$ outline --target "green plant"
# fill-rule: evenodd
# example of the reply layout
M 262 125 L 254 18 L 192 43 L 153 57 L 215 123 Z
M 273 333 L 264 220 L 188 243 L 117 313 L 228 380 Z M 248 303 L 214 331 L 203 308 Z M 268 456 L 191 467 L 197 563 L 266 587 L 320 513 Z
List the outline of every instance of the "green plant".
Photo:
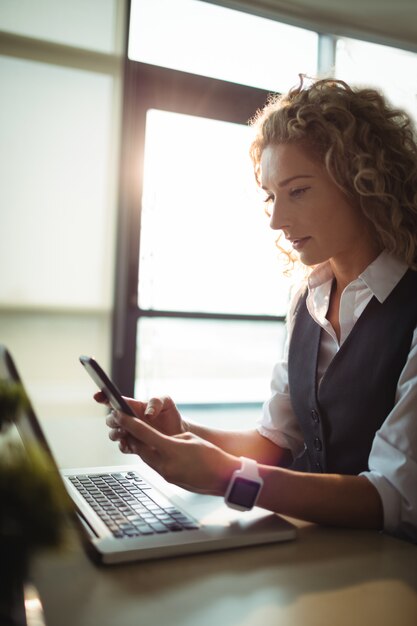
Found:
M 19 446 L 9 442 L 2 450 L 0 462 L 0 499 L 2 503 L 0 517 L 0 540 L 18 543 L 20 551 L 28 556 L 35 550 L 42 547 L 59 546 L 63 538 L 64 515 L 68 508 L 68 498 L 56 476 L 55 472 L 51 471 L 50 463 L 44 453 L 39 447 L 33 446 L 24 450 Z
M 5 431 L 8 427 L 16 418 L 20 410 L 24 409 L 27 404 L 27 398 L 24 391 L 20 385 L 0 379 L 0 432 Z
M 20 385 L 0 380 L 0 581 L 0 624 L 6 626 L 26 626 L 24 602 L 24 584 L 27 579 L 31 556 L 36 550 L 47 547 L 57 547 L 64 544 L 63 540 L 65 533 L 67 514 L 70 508 L 69 499 L 45 450 L 35 443 L 24 446 L 12 427 L 13 423 L 19 421 L 21 411 L 25 411 L 28 401 L 23 389 Z
M 27 404 L 25 393 L 18 384 L 0 381 L 0 548 L 4 560 L 9 562 L 9 567 L 24 567 L 33 552 L 40 548 L 61 545 L 64 534 L 66 514 L 70 508 L 69 499 L 46 452 L 38 445 L 33 443 L 24 447 L 15 439 L 8 437 L 6 432 Z

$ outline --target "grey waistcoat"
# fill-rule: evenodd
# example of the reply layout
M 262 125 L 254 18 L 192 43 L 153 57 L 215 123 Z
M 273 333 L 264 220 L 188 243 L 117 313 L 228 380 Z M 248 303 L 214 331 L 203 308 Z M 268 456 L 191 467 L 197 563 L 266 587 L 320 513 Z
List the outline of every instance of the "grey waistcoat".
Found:
M 306 306 L 306 293 L 301 299 L 296 314 L 289 352 L 288 371 L 291 402 L 305 438 L 305 450 L 293 463 L 292 468 L 301 471 L 348 474 L 354 475 L 368 469 L 368 459 L 375 434 L 394 405 L 397 384 L 409 352 L 414 330 L 417 325 L 417 273 L 409 269 L 382 305 L 374 296 L 371 300 L 329 366 L 317 391 L 316 377 L 321 328 L 311 317 Z

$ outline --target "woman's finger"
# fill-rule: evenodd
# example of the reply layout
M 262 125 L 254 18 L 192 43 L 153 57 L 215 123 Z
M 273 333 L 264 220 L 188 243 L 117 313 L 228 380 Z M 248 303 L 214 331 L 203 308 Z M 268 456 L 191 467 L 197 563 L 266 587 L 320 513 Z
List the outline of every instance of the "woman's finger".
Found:
M 170 437 L 162 434 L 141 420 L 122 414 L 118 414 L 118 418 L 119 426 L 124 432 L 121 442 L 120 449 L 125 453 L 134 453 L 141 457 L 144 462 L 159 473 L 162 473 L 164 461 L 170 454 L 170 447 L 173 443 Z
M 156 417 L 163 411 L 175 407 L 173 400 L 168 396 L 157 397 L 151 398 L 148 402 L 144 413 L 146 417 Z
M 99 391 L 95 393 L 93 397 L 95 401 L 101 404 L 105 404 L 108 405 L 109 403 L 107 398 L 103 392 L 101 391 Z
M 157 450 L 146 445 L 127 433 L 121 438 L 119 445 L 120 449 L 125 453 L 136 454 L 153 469 L 157 471 L 160 467 L 161 461 L 161 456 Z
M 106 425 L 110 427 L 111 428 L 118 428 L 119 426 L 116 415 L 117 414 L 113 411 L 111 411 L 106 417 L 105 422 L 106 420 Z
M 122 429 L 117 427 L 118 428 L 113 428 L 109 430 L 108 434 L 109 438 L 113 441 L 118 441 L 128 436 L 128 433 Z
M 148 403 L 132 398 L 123 396 L 124 399 L 127 403 L 133 410 L 133 411 L 139 418 L 143 419 L 144 414 L 147 404 Z
M 144 412 L 145 417 L 156 417 L 161 411 L 163 407 L 163 402 L 162 398 L 151 398 L 148 402 Z
M 164 435 L 139 419 L 128 416 L 124 414 L 117 414 L 116 420 L 119 428 L 122 428 L 134 437 L 140 442 L 157 449 L 164 450 L 170 442 L 170 438 Z

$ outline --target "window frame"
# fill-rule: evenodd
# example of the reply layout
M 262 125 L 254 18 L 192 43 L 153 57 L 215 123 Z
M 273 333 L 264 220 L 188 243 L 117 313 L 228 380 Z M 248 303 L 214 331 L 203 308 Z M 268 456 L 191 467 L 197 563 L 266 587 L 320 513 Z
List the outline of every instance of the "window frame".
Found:
M 162 317 L 198 319 L 246 320 L 279 323 L 284 323 L 285 316 L 240 314 L 150 309 L 143 309 L 138 306 L 138 285 L 140 250 L 141 204 L 143 184 L 143 173 L 146 115 L 149 108 L 235 123 L 246 124 L 256 111 L 264 105 L 271 92 L 264 90 L 142 63 L 126 59 L 125 66 L 121 156 L 119 209 L 117 231 L 113 326 L 112 341 L 112 376 L 117 385 L 128 395 L 134 395 L 137 346 L 137 324 L 142 317 Z

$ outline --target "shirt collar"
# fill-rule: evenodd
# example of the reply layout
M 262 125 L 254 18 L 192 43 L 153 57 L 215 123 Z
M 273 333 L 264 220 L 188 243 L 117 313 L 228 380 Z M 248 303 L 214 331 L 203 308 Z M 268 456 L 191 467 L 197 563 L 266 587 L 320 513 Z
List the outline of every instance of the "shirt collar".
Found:
M 357 280 L 362 281 L 370 290 L 375 297 L 382 303 L 390 294 L 404 275 L 408 268 L 408 266 L 397 258 L 384 250 L 359 276 Z M 327 261 L 313 268 L 308 280 L 308 286 L 310 291 L 332 280 L 334 275 L 329 262 Z
M 408 266 L 397 258 L 384 250 L 362 273 L 359 277 L 368 287 L 380 303 L 384 302 L 407 271 Z

